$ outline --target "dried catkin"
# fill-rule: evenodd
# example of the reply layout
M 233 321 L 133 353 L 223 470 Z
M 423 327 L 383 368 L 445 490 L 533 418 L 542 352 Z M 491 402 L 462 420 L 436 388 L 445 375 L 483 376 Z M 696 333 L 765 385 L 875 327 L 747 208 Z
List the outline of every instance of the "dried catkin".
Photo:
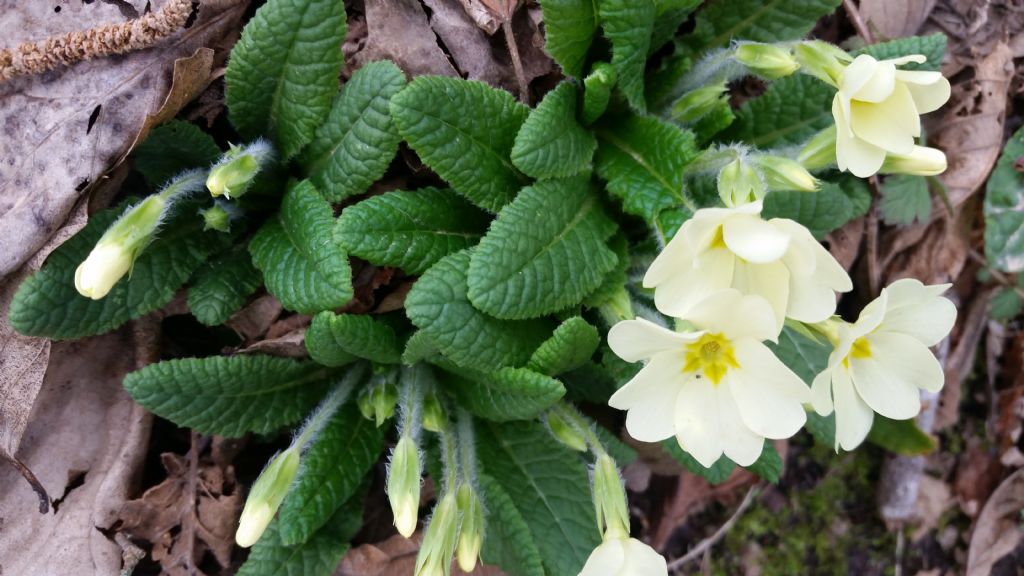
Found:
M 193 0 L 171 0 L 162 8 L 131 21 L 99 27 L 83 31 L 78 31 L 36 42 L 25 42 L 14 48 L 0 50 L 0 82 L 8 80 L 17 76 L 38 74 L 62 66 L 70 65 L 89 59 L 128 52 L 149 47 L 182 28 L 193 11 Z

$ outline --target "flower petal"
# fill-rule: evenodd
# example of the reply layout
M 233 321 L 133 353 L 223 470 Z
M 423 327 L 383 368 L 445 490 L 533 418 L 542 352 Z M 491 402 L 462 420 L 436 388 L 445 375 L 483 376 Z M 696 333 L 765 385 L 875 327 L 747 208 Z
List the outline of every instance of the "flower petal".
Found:
M 620 574 L 627 576 L 667 576 L 667 561 L 651 547 L 636 539 L 630 538 L 624 542 L 625 554 L 625 562 Z
M 850 327 L 849 336 L 852 341 L 875 330 L 881 324 L 887 313 L 889 294 L 888 289 L 883 289 L 881 294 L 862 309 L 856 322 Z
M 811 391 L 803 381 L 787 367 L 763 344 L 749 339 L 734 342 L 735 356 L 741 368 L 728 371 L 723 386 L 727 385 L 730 389 L 744 423 L 756 434 L 773 439 L 789 438 L 803 426 L 806 420 L 806 412 L 801 404 L 811 401 Z
M 579 576 L 619 576 L 625 561 L 625 551 L 622 540 L 615 538 L 609 538 L 593 550 Z
M 627 362 L 634 362 L 644 359 L 650 358 L 660 352 L 671 350 L 681 351 L 685 344 L 692 342 L 699 338 L 701 334 L 686 334 L 673 331 L 642 318 L 633 320 L 627 320 L 616 323 L 608 332 L 608 343 L 614 353 Z
M 836 292 L 846 292 L 852 289 L 852 283 L 847 273 L 827 250 L 808 233 L 806 237 L 795 236 L 792 243 L 801 245 L 814 255 L 814 267 L 810 273 L 797 274 L 791 265 L 790 289 L 786 315 L 801 322 L 814 323 L 825 320 L 835 313 L 836 305 Z
M 881 61 L 876 64 L 874 71 L 868 79 L 860 87 L 856 92 L 848 92 L 853 100 L 877 103 L 882 102 L 891 96 L 896 86 L 896 70 L 894 65 L 890 62 Z
M 724 454 L 740 466 L 748 466 L 754 463 L 759 457 L 763 450 L 765 438 L 751 430 L 744 422 L 732 394 L 725 385 L 721 385 L 715 390 L 718 402 L 719 431 L 721 439 L 721 444 Z
M 848 170 L 856 176 L 866 178 L 878 172 L 884 161 L 886 154 L 884 150 L 868 143 L 855 136 L 851 131 L 843 128 L 851 125 L 842 115 L 838 98 L 833 105 L 833 114 L 836 118 L 837 125 L 836 154 L 837 164 L 841 171 Z
M 945 378 L 941 365 L 933 353 L 916 339 L 905 334 L 886 332 L 873 333 L 869 338 L 872 348 L 872 356 L 895 378 L 903 381 L 914 387 L 934 392 L 939 391 L 944 384 Z
M 736 258 L 729 250 L 721 248 L 706 251 L 702 256 L 699 267 L 683 268 L 676 270 L 674 274 L 655 287 L 655 303 L 658 310 L 667 315 L 675 317 L 683 317 L 695 306 L 710 295 L 730 285 Z
M 836 416 L 836 448 L 841 447 L 845 450 L 849 451 L 854 449 L 862 443 L 869 433 L 873 423 L 874 413 L 856 392 L 848 371 L 844 368 L 840 368 L 833 371 L 832 382 Z
M 950 285 L 942 285 L 926 286 L 916 279 L 900 279 L 882 290 L 889 297 L 881 330 L 903 333 L 914 337 L 926 346 L 933 346 L 939 343 L 951 330 L 955 322 L 957 311 L 955 305 L 947 298 L 940 296 Z
M 911 338 L 902 336 L 907 341 L 899 340 L 901 335 L 889 335 L 897 338 L 878 338 L 881 334 L 874 334 L 867 337 L 871 347 L 871 356 L 865 358 L 849 357 L 849 364 L 854 385 L 860 397 L 876 412 L 891 419 L 902 420 L 916 416 L 920 411 L 921 406 L 919 390 L 913 380 L 919 376 L 919 372 L 903 362 L 895 361 L 899 356 L 908 356 L 914 359 L 920 359 L 921 355 L 912 349 L 916 347 L 928 352 L 920 343 Z M 898 348 L 883 350 L 885 346 L 895 346 Z
M 870 144 L 892 153 L 904 155 L 909 154 L 913 151 L 914 137 L 920 135 L 920 119 L 913 99 L 908 88 L 903 84 L 898 83 L 890 98 L 880 103 L 868 103 L 855 100 L 851 103 L 850 124 L 855 136 Z
M 891 63 L 896 66 L 898 66 L 910 63 L 915 63 L 922 64 L 927 61 L 927 57 L 921 54 L 916 54 L 912 55 L 908 55 L 892 59 L 883 60 L 883 62 Z
M 747 261 L 758 263 L 767 263 L 779 260 L 786 253 L 790 240 L 789 235 L 770 223 L 763 220 L 758 216 L 738 216 L 726 220 L 723 225 L 723 236 L 725 244 L 733 253 Z
M 714 333 L 721 333 L 730 339 L 751 338 L 758 341 L 773 340 L 778 336 L 778 330 L 774 314 L 770 306 L 763 298 L 745 295 L 734 289 L 722 289 L 704 299 L 686 315 L 682 317 L 688 320 L 699 329 Z
M 657 356 L 635 376 L 609 399 L 609 406 L 626 411 L 626 429 L 633 438 L 646 442 L 656 442 L 672 437 L 675 433 L 675 400 L 681 389 L 685 388 L 693 378 L 686 377 L 683 372 L 682 354 L 663 354 Z
M 732 282 L 732 286 L 742 293 L 761 297 L 770 305 L 775 316 L 776 326 L 774 333 L 769 337 L 759 337 L 760 340 L 768 339 L 774 341 L 781 330 L 787 313 L 787 304 L 789 299 L 790 279 L 789 271 L 785 264 L 781 262 L 762 264 L 736 262 Z
M 643 279 L 643 287 L 648 288 L 653 288 L 666 281 L 681 270 L 690 270 L 693 266 L 693 256 L 694 252 L 681 229 L 657 256 L 649 267 Z M 684 227 L 693 220 L 683 223 Z
M 949 100 L 951 93 L 951 87 L 949 82 L 940 72 L 922 71 L 896 71 L 897 80 L 906 83 L 919 114 L 929 113 L 939 108 Z
M 870 55 L 863 54 L 858 56 L 847 66 L 842 75 L 839 92 L 851 97 L 859 91 L 864 86 L 870 82 L 878 67 L 879 62 Z
M 832 368 L 827 368 L 816 376 L 812 384 L 811 390 L 812 396 L 812 406 L 819 415 L 824 416 L 828 416 L 834 410 L 834 406 L 832 396 Z
M 720 419 L 715 387 L 708 378 L 693 379 L 683 386 L 676 398 L 675 413 L 675 431 L 680 447 L 691 455 L 704 466 L 710 468 L 723 454 L 723 436 L 720 431 L 722 424 Z

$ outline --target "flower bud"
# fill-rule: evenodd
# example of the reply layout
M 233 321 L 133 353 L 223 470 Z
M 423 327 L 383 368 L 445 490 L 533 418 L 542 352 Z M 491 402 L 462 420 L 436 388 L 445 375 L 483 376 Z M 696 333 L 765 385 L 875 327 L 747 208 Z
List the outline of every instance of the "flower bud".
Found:
M 808 170 L 816 170 L 836 164 L 836 126 L 833 124 L 812 137 L 804 146 L 797 155 L 797 161 Z
M 799 163 L 791 159 L 779 156 L 764 155 L 754 158 L 754 161 L 761 171 L 770 190 L 792 190 L 808 192 L 816 191 L 818 187 L 818 180 L 813 176 Z
M 763 198 L 767 191 L 765 185 L 757 171 L 741 158 L 737 158 L 725 166 L 720 172 L 718 178 L 718 193 L 727 207 L 734 207 L 750 203 Z
M 726 89 L 725 82 L 696 89 L 685 94 L 673 104 L 671 112 L 672 119 L 684 123 L 698 120 L 719 106 L 728 105 L 725 97 Z
M 552 410 L 547 415 L 547 423 L 552 433 L 561 443 L 570 448 L 577 451 L 584 452 L 588 449 L 585 438 L 561 416 Z
M 460 524 L 460 514 L 455 493 L 449 492 L 442 496 L 435 508 L 427 529 L 418 554 L 415 569 L 414 576 L 448 576 L 459 536 Z
M 734 58 L 754 73 L 768 79 L 776 79 L 790 75 L 799 69 L 800 65 L 793 56 L 791 50 L 772 44 L 766 44 L 750 42 L 744 42 L 737 47 L 734 53 Z
M 235 537 L 236 543 L 243 548 L 249 547 L 257 542 L 275 515 L 297 473 L 300 462 L 300 450 L 296 447 L 292 447 L 275 455 L 253 485 L 243 509 Z
M 593 478 L 593 491 L 598 523 L 605 538 L 629 538 L 629 517 L 626 500 L 626 496 L 618 469 L 612 457 L 606 453 L 599 455 L 594 465 Z
M 206 185 L 212 196 L 217 197 L 222 195 L 227 198 L 238 197 L 244 194 L 264 163 L 269 160 L 272 152 L 269 145 L 260 139 L 245 147 L 233 145 L 211 169 L 207 178 Z
M 398 389 L 388 377 L 374 379 L 373 383 L 362 390 L 357 400 L 357 404 L 361 413 L 366 419 L 375 421 L 377 427 L 381 426 L 385 421 L 393 416 L 398 402 Z
M 213 230 L 221 232 L 230 232 L 230 214 L 221 206 L 217 204 L 209 208 L 199 211 L 204 221 L 204 231 Z
M 448 428 L 448 420 L 440 400 L 437 396 L 434 391 L 430 391 L 425 394 L 422 407 L 423 411 L 423 428 L 434 433 L 440 433 Z
M 884 173 L 895 174 L 904 174 L 924 176 L 933 176 L 943 173 L 947 167 L 946 155 L 940 150 L 933 148 L 915 145 L 911 154 L 904 156 L 892 154 L 887 154 L 880 171 Z
M 826 83 L 838 88 L 842 74 L 846 66 L 853 59 L 846 52 L 831 44 L 815 40 L 799 42 L 794 49 L 794 56 L 804 72 L 814 76 Z
M 421 466 L 419 451 L 412 437 L 405 435 L 399 441 L 393 450 L 387 478 L 387 493 L 393 514 L 395 526 L 402 535 L 408 538 L 414 533 L 417 524 L 419 507 Z
M 137 257 L 152 239 L 168 202 L 159 195 L 154 195 L 131 207 L 116 221 L 108 228 L 87 257 L 77 268 L 75 274 L 75 287 L 81 295 L 96 300 L 102 299 L 123 276 L 128 273 Z
M 459 488 L 457 494 L 458 508 L 462 519 L 462 523 L 456 550 L 456 557 L 459 567 L 465 572 L 470 572 L 475 568 L 480 552 L 484 536 L 485 522 L 482 504 L 479 497 L 470 485 L 464 483 Z

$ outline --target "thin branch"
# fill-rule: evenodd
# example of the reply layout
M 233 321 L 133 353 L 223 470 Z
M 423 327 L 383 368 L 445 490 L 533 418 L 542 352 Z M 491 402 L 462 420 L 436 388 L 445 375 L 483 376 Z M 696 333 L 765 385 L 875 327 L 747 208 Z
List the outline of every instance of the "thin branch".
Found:
M 856 6 L 854 6 L 852 0 L 842 0 L 843 6 L 852 24 L 860 37 L 868 44 L 874 44 L 874 39 L 873 35 L 863 20 Z
M 673 572 L 681 569 L 684 564 L 700 558 L 725 536 L 730 529 L 737 523 L 740 518 L 754 501 L 759 492 L 760 485 L 755 485 L 749 489 L 740 505 L 726 522 L 713 534 L 709 537 L 703 540 L 683 556 L 675 560 L 668 564 L 668 569 Z
M 50 503 L 50 499 L 45 489 L 31 470 L 23 463 L 18 459 L 12 455 L 7 454 L 5 450 L 0 450 L 0 457 L 8 461 L 25 479 L 39 498 L 39 512 L 44 515 L 49 511 Z
M 508 47 L 520 92 L 520 100 L 525 104 L 529 105 L 529 97 L 528 86 L 517 45 L 512 28 L 512 18 L 511 15 L 503 21 L 502 28 L 504 32 L 506 43 Z

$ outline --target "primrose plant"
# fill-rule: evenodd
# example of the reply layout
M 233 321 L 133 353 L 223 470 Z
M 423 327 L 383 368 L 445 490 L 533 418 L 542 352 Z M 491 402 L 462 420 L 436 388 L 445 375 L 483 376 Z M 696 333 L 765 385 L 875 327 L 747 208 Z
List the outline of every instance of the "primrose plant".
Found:
M 102 333 L 166 306 L 181 289 L 196 321 L 221 326 L 264 289 L 304 326 L 305 359 L 246 353 L 163 360 L 127 375 L 123 385 L 134 399 L 163 418 L 206 435 L 270 437 L 297 425 L 291 444 L 273 457 L 250 490 L 235 538 L 251 550 L 239 574 L 331 574 L 360 526 L 371 472 L 386 451 L 386 491 L 398 533 L 409 538 L 425 523 L 415 574 L 448 575 L 454 562 L 468 572 L 481 560 L 521 576 L 666 575 L 667 560 L 633 534 L 620 468 L 637 457 L 620 430 L 599 426 L 585 415 L 605 403 L 624 412 L 625 429 L 635 441 L 657 443 L 685 468 L 718 483 L 738 464 L 774 483 L 783 465 L 771 442 L 807 429 L 830 448 L 852 450 L 867 439 L 900 454 L 933 448 L 911 419 L 921 410 L 920 392 L 940 389 L 943 373 L 930 349 L 951 331 L 957 311 L 939 287 L 906 278 L 889 285 L 851 323 L 836 316 L 837 296 L 855 289 L 847 272 L 819 242 L 825 234 L 866 213 L 873 199 L 863 179 L 878 173 L 928 178 L 946 169 L 943 152 L 922 146 L 921 115 L 939 108 L 950 96 L 949 84 L 937 70 L 946 43 L 942 35 L 900 39 L 850 52 L 804 36 L 839 0 L 799 0 L 762 6 L 753 0 L 680 0 L 542 0 L 547 49 L 565 75 L 532 109 L 503 90 L 459 77 L 407 76 L 388 60 L 363 64 L 338 89 L 347 19 L 341 0 L 268 0 L 255 14 L 232 52 L 226 75 L 227 112 L 240 142 L 223 153 L 210 136 L 184 121 L 160 126 L 134 154 L 135 166 L 157 193 L 98 213 L 18 289 L 9 318 L 21 333 L 66 340 Z M 765 92 L 732 107 L 729 86 L 751 74 L 766 82 Z M 437 496 L 428 520 L 422 520 L 421 478 L 432 476 Z

